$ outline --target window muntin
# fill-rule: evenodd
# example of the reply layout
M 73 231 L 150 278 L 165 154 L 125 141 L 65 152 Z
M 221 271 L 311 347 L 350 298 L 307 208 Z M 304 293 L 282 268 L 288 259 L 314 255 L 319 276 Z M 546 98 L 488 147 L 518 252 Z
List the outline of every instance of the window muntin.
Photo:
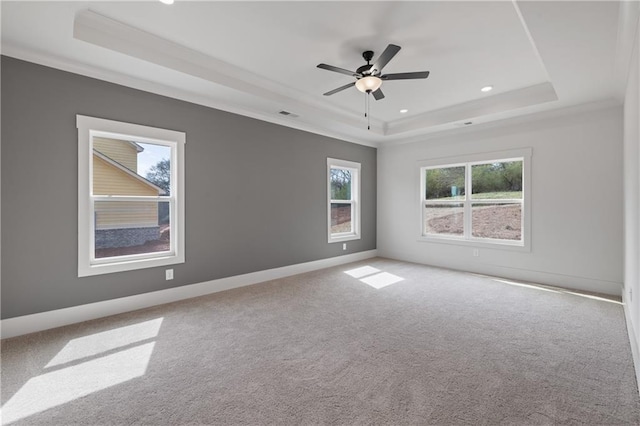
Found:
M 359 198 L 360 172 L 360 163 L 328 158 L 327 163 L 328 187 L 328 242 L 346 241 L 360 238 L 360 202 Z
M 421 236 L 426 239 L 443 239 L 455 241 L 525 246 L 525 229 L 528 225 L 525 221 L 525 162 L 529 162 L 529 157 L 503 158 L 480 161 L 421 167 Z
M 82 116 L 77 116 L 79 140 L 79 276 L 94 275 L 184 262 L 184 181 L 184 133 Z

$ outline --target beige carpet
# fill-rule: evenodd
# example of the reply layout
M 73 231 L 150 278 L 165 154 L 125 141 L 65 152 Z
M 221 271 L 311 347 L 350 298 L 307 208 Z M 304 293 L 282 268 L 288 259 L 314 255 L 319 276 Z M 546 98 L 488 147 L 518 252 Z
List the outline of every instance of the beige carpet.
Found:
M 484 425 L 565 424 L 640 424 L 640 403 L 620 301 L 594 298 L 551 289 L 525 286 L 457 272 L 382 259 L 365 261 L 163 306 L 2 341 L 2 423 L 59 425 L 296 424 L 463 424 Z

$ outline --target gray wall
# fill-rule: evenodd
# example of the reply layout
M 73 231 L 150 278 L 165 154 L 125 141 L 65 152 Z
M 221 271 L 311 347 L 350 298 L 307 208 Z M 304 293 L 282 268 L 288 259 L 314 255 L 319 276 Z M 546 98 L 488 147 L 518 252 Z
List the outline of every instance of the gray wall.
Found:
M 153 291 L 356 252 L 376 248 L 376 149 L 296 130 L 2 56 L 2 319 Z M 76 113 L 186 132 L 186 263 L 174 266 L 175 280 L 164 281 L 164 268 L 154 268 L 83 278 L 77 278 L 77 146 Z M 362 162 L 362 240 L 348 242 L 348 251 L 342 251 L 342 244 L 328 244 L 326 226 L 326 157 Z

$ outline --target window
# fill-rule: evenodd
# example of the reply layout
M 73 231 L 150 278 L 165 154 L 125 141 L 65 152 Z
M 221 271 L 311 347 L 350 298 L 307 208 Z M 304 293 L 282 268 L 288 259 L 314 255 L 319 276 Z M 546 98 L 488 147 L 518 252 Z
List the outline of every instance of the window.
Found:
M 360 173 L 361 167 L 360 163 L 329 158 L 327 159 L 328 181 L 328 243 L 360 239 Z
M 531 150 L 519 150 L 507 152 L 486 154 L 467 158 L 457 157 L 450 162 L 440 161 L 422 162 L 430 165 L 421 166 L 421 203 L 420 210 L 422 239 L 479 244 L 499 244 L 529 249 L 529 176 Z M 467 161 L 472 157 L 476 161 Z
M 180 132 L 77 115 L 79 153 L 79 182 L 78 277 L 175 264 L 184 262 L 184 147 L 186 135 Z

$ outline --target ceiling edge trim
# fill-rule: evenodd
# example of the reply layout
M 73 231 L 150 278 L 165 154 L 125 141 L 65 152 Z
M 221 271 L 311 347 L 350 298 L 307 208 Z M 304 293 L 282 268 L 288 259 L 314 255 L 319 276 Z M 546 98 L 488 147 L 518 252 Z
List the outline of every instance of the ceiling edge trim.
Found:
M 535 85 L 478 99 L 449 107 L 427 112 L 409 118 L 401 122 L 389 123 L 387 131 L 388 135 L 404 133 L 428 126 L 432 127 L 462 121 L 536 105 L 559 100 L 552 83 L 546 82 Z
M 518 4 L 518 0 L 511 0 L 512 4 L 519 19 L 523 29 L 536 56 L 545 73 L 547 82 L 552 80 L 540 53 L 538 49 L 537 45 L 530 31 L 523 14 Z
M 2 55 L 94 79 L 183 101 L 279 125 L 355 144 L 377 148 L 379 143 L 351 137 L 338 132 L 334 132 L 319 128 L 307 123 L 285 118 L 279 115 L 271 116 L 260 111 L 253 110 L 240 105 L 223 102 L 188 91 L 115 72 L 93 67 L 52 56 L 42 52 L 36 52 L 11 45 L 2 44 Z
M 281 84 L 197 51 L 123 23 L 87 8 L 77 14 L 74 21 L 73 38 L 141 60 L 142 60 L 261 98 L 282 104 L 295 111 L 307 110 L 310 116 L 318 116 L 359 129 L 363 125 L 357 114 L 331 107 L 302 92 L 290 88 Z M 375 122 L 371 130 L 382 135 L 383 122 Z
M 379 144 L 379 149 L 414 143 L 425 142 L 442 139 L 494 129 L 506 128 L 533 123 L 538 121 L 604 110 L 615 108 L 621 108 L 621 104 L 618 99 L 611 98 L 575 105 L 563 106 L 553 109 L 533 112 L 528 114 L 521 115 L 490 121 L 467 127 L 461 127 L 439 131 L 424 135 L 419 135 L 400 140 L 396 140 L 382 143 Z

